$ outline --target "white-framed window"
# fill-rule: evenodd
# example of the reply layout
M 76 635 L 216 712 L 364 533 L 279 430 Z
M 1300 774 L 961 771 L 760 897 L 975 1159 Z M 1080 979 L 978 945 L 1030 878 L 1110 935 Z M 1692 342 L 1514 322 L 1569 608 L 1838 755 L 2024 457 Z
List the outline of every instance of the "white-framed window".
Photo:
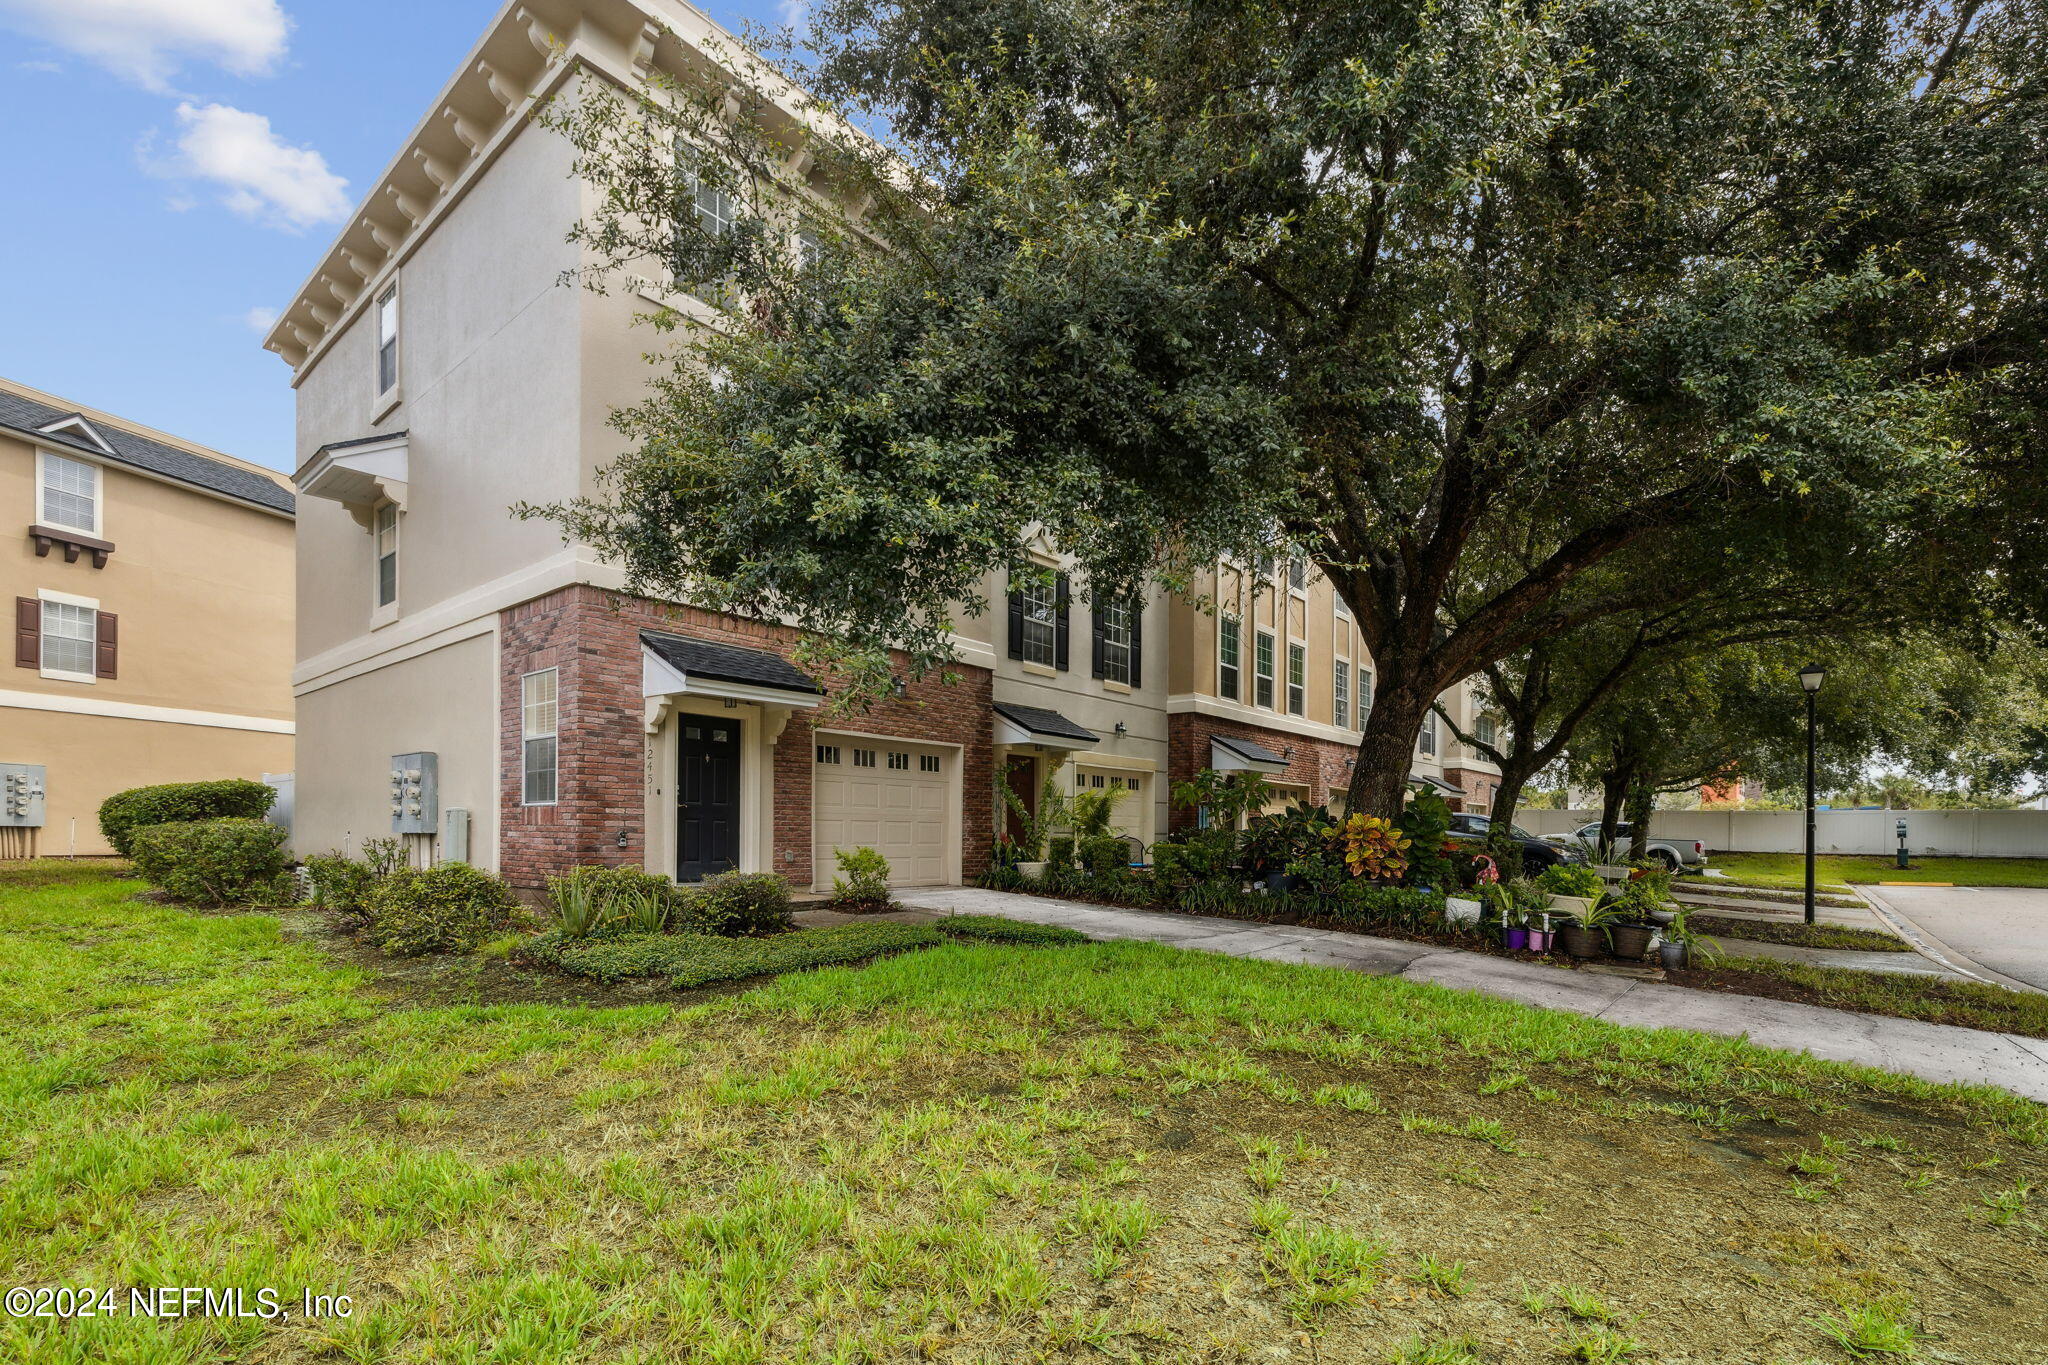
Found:
M 823 246 L 822 240 L 817 233 L 809 229 L 800 229 L 795 235 L 795 247 L 800 268 L 808 269 L 816 263 L 822 254 Z
M 818 744 L 816 748 L 816 763 L 823 765 L 838 765 L 841 761 L 841 754 L 839 748 L 834 745 Z
M 1332 716 L 1333 724 L 1341 728 L 1348 728 L 1350 724 L 1351 666 L 1349 659 L 1337 658 L 1333 667 L 1333 705 Z
M 1305 714 L 1306 650 L 1302 643 L 1290 643 L 1288 650 L 1288 668 L 1287 709 L 1290 714 L 1299 716 Z
M 1275 637 L 1270 631 L 1256 631 L 1254 658 L 1255 690 L 1255 705 L 1272 710 L 1275 699 Z
M 1022 607 L 1022 657 L 1025 662 L 1051 667 L 1056 666 L 1057 590 L 1052 582 L 1039 580 L 1020 583 L 1018 590 Z
M 1297 592 L 1305 592 L 1307 584 L 1307 563 L 1302 557 L 1290 555 L 1287 565 L 1288 584 L 1291 590 Z
M 939 756 L 927 754 L 919 756 L 919 765 L 920 771 L 930 773 L 939 773 L 941 769 L 941 760 Z
M 710 236 L 721 236 L 732 231 L 738 212 L 734 199 L 727 191 L 707 183 L 694 168 L 688 174 L 693 208 L 699 227 Z
M 399 512 L 396 505 L 388 502 L 378 506 L 373 515 L 373 536 L 375 563 L 375 579 L 374 602 L 380 608 L 394 605 L 397 599 L 399 543 Z
M 1102 647 L 1102 675 L 1105 680 L 1128 685 L 1131 679 L 1131 607 L 1127 602 L 1097 604 L 1101 615 Z
M 1417 746 L 1420 753 L 1429 756 L 1434 756 L 1438 751 L 1438 718 L 1432 710 L 1425 715 L 1418 736 Z
M 558 801 L 558 670 L 551 668 L 526 674 L 522 677 L 522 805 L 553 805 Z
M 44 677 L 87 683 L 96 682 L 96 654 L 98 639 L 98 605 L 91 600 L 44 593 L 40 603 L 40 671 Z
M 1241 640 L 1241 621 L 1235 615 L 1225 614 L 1219 618 L 1218 643 L 1219 656 L 1218 687 L 1219 697 L 1233 701 L 1240 700 Z
M 1370 667 L 1359 666 L 1356 673 L 1357 693 L 1358 726 L 1362 729 L 1373 703 L 1374 695 L 1374 673 Z
M 1474 737 L 1481 746 L 1493 747 L 1496 743 L 1497 727 L 1493 717 L 1482 715 L 1474 721 Z
M 43 450 L 38 461 L 38 521 L 47 526 L 75 530 L 94 537 L 101 534 L 100 466 Z
M 910 753 L 900 751 L 889 751 L 887 757 L 887 767 L 892 770 L 908 770 L 910 766 Z
M 857 748 L 852 751 L 853 761 L 853 766 L 857 767 L 872 768 L 876 766 L 876 751 L 869 749 L 861 749 Z
M 397 284 L 393 282 L 378 298 L 376 308 L 376 392 L 379 397 L 393 392 L 398 382 L 399 305 Z

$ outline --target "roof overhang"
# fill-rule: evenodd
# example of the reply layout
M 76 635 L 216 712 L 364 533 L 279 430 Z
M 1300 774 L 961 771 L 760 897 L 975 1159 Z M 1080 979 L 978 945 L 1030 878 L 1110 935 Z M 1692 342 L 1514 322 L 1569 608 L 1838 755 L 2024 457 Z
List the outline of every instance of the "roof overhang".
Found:
M 1467 794 L 1463 788 L 1431 775 L 1412 771 L 1408 781 L 1412 785 L 1430 788 L 1444 795 L 1464 798 Z
M 813 709 L 823 702 L 823 694 L 813 687 L 806 688 L 708 677 L 677 666 L 643 641 L 642 653 L 643 673 L 642 685 L 644 698 L 683 696 L 703 697 L 781 707 Z
M 333 501 L 355 509 L 367 509 L 385 500 L 405 508 L 409 482 L 409 433 L 403 431 L 322 446 L 293 477 L 302 495 Z
M 1069 751 L 1077 751 L 1096 747 L 1100 737 L 1055 712 L 1032 708 L 1008 707 L 998 704 L 994 708 L 994 743 L 1000 746 L 1018 747 L 1029 746 Z
M 1277 774 L 1286 772 L 1290 763 L 1283 754 L 1277 753 L 1254 741 L 1235 736 L 1214 735 L 1211 740 L 1210 767 L 1219 773 L 1246 772 Z

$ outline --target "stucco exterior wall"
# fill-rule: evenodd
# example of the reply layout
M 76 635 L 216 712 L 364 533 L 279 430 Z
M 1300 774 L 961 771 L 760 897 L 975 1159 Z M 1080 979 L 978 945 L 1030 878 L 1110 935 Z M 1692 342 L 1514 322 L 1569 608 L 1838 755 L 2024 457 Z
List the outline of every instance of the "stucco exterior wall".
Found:
M 497 654 L 494 636 L 487 632 L 302 694 L 293 846 L 301 856 L 346 846 L 353 853 L 365 837 L 388 837 L 390 830 L 388 795 L 389 757 L 428 750 L 438 754 L 441 809 L 462 808 L 471 811 L 471 863 L 496 868 L 497 717 L 494 704 Z

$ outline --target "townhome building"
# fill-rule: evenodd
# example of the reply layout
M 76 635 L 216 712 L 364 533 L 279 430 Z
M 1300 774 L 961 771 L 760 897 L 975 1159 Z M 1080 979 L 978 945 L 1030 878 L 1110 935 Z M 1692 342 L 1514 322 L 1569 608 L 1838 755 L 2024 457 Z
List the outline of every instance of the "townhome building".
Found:
M 1370 664 L 1338 625 L 1326 583 L 1297 588 L 1279 578 L 1265 599 L 1240 580 L 1242 648 L 1269 634 L 1273 672 L 1265 704 L 1248 654 L 1238 692 L 1219 693 L 1217 620 L 1155 589 L 1138 602 L 1095 602 L 1055 545 L 1026 546 L 1040 574 L 982 585 L 993 611 L 955 623 L 953 681 L 901 671 L 895 696 L 850 712 L 798 666 L 792 629 L 629 594 L 618 570 L 547 523 L 514 518 L 511 504 L 560 502 L 598 491 L 597 471 L 621 452 L 609 414 L 645 395 L 647 335 L 634 318 L 662 306 L 709 326 L 715 314 L 670 280 L 599 294 L 562 283 L 585 261 L 565 235 L 594 202 L 563 140 L 534 122 L 534 106 L 588 76 L 629 88 L 659 73 L 724 80 L 735 40 L 681 0 L 530 0 L 501 9 L 265 339 L 294 371 L 300 492 L 298 848 L 307 853 L 397 833 L 420 859 L 464 858 L 530 888 L 573 864 L 632 864 L 690 881 L 727 868 L 778 873 L 800 888 L 830 886 L 839 850 L 868 845 L 885 854 L 898 884 L 953 884 L 977 875 L 1012 815 L 1002 787 L 1031 810 L 1044 790 L 1121 790 L 1116 827 L 1146 845 L 1170 828 L 1170 783 L 1209 760 L 1195 733 L 1240 734 L 1306 796 L 1326 797 L 1369 691 Z M 762 91 L 776 135 L 802 148 L 795 92 Z M 1335 651 L 1358 666 L 1366 694 L 1333 699 Z M 1445 765 L 1422 757 L 1417 769 L 1441 781 Z
M 271 471 L 74 401 L 0 378 L 0 504 L 16 525 L 15 548 L 0 565 L 0 594 L 12 598 L 15 668 L 0 683 L 0 857 L 111 854 L 98 829 L 97 806 L 118 790 L 163 782 L 286 775 L 293 767 L 292 643 L 294 498 Z

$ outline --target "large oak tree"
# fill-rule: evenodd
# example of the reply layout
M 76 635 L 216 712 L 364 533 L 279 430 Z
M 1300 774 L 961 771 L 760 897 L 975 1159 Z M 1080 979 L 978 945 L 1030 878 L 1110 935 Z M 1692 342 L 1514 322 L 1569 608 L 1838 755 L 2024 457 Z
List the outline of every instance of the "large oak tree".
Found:
M 639 100 L 596 88 L 554 117 L 601 195 L 580 231 L 598 286 L 656 260 L 723 314 L 665 357 L 649 401 L 620 416 L 630 443 L 601 498 L 548 512 L 623 562 L 638 585 L 737 610 L 776 612 L 867 652 L 902 647 L 923 667 L 946 658 L 948 629 L 1035 528 L 1078 557 L 1089 592 L 1117 592 L 1277 538 L 1310 554 L 1351 608 L 1378 673 L 1349 799 L 1356 810 L 1398 807 L 1419 722 L 1440 692 L 1557 634 L 1688 600 L 1741 560 L 1900 552 L 1904 540 L 1991 559 L 2012 549 L 1989 530 L 2032 523 L 2000 496 L 2038 468 L 2047 97 L 2042 0 L 1936 5 L 1892 1 L 1588 0 L 1503 6 L 1460 0 L 1169 3 L 1159 0 L 828 0 L 795 64 L 821 100 L 811 141 L 762 102 L 710 83 Z M 1711 553 L 1670 554 L 1679 532 Z M 828 113 L 877 132 L 853 139 Z

